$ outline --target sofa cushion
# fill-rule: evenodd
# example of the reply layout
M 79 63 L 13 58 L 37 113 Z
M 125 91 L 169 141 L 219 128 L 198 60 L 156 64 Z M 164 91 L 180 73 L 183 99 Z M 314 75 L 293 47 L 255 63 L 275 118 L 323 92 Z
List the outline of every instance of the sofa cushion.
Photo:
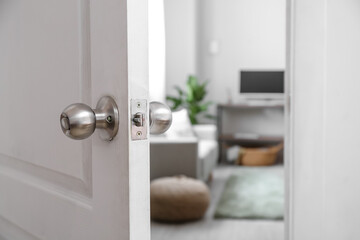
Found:
M 218 145 L 217 141 L 209 140 L 200 140 L 198 144 L 198 157 L 201 159 L 203 159 L 210 155 L 218 155 L 217 154 Z M 217 156 L 215 156 L 216 159 Z
M 216 140 L 217 136 L 217 129 L 216 125 L 212 124 L 199 124 L 193 126 L 193 130 L 195 134 L 199 139 L 206 140 Z
M 208 181 L 212 171 L 215 167 L 217 163 L 218 155 L 218 145 L 217 141 L 209 140 L 200 140 L 198 144 L 198 150 L 199 168 L 200 166 L 199 173 L 199 178 L 203 180 L 204 181 Z
M 193 131 L 191 123 L 186 109 L 181 109 L 183 110 L 176 111 L 172 113 L 172 122 L 171 126 L 164 135 L 169 138 L 190 137 L 194 137 L 195 135 Z

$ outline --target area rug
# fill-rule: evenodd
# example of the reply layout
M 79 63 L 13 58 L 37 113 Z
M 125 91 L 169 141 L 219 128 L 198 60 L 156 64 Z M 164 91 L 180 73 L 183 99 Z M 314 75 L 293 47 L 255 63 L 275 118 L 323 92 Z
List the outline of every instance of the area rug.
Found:
M 259 219 L 282 219 L 284 211 L 284 182 L 283 177 L 273 173 L 265 171 L 245 171 L 233 175 L 228 179 L 214 215 L 215 218 L 236 218 Z

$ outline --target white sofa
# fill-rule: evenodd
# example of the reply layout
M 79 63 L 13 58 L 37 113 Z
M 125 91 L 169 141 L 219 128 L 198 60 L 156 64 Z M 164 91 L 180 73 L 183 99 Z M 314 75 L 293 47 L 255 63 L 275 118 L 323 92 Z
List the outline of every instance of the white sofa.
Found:
M 184 175 L 205 181 L 208 181 L 212 171 L 217 164 L 218 156 L 218 144 L 216 138 L 216 125 L 196 125 L 191 128 L 195 136 L 174 137 L 160 136 L 151 136 L 150 141 L 150 173 L 151 179 L 167 176 L 180 175 Z

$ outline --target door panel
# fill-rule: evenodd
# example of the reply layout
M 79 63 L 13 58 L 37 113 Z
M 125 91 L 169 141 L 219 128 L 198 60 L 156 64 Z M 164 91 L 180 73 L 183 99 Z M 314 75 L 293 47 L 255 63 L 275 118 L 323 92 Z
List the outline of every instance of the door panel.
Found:
M 83 102 L 91 105 L 91 96 L 89 18 L 89 1 L 51 1 L 36 0 L 32 1 L 0 1 L 0 42 L 2 46 L 0 60 L 0 112 L 7 114 L 0 119 L 0 189 L 1 196 L 0 201 L 0 226 L 8 226 L 0 233 L 5 234 L 7 229 L 12 228 L 15 235 L 20 233 L 28 238 L 42 239 L 42 235 L 52 239 L 71 239 L 72 230 L 80 218 L 84 226 L 90 226 L 92 203 L 91 199 L 92 193 L 91 179 L 92 173 L 92 140 L 80 141 L 70 141 L 59 130 L 59 115 L 65 106 L 74 102 Z
M 317 1 L 305 0 L 303 1 L 291 1 L 291 56 L 290 60 L 291 94 L 291 104 L 290 120 L 291 134 L 289 170 L 290 176 L 290 198 L 289 239 L 296 240 L 309 239 L 345 240 L 359 239 L 360 231 L 358 224 L 360 220 L 359 208 L 360 196 L 358 189 L 360 188 L 358 137 L 360 133 L 359 121 L 360 115 L 358 108 L 360 83 L 359 65 L 360 59 L 360 2 L 355 0 L 333 0 Z
M 105 0 L 101 1 L 79 0 L 20 0 L 16 1 L 0 0 L 0 181 L 0 239 L 44 239 L 49 240 L 130 239 L 130 235 L 149 239 L 149 217 L 148 140 L 131 142 L 129 132 L 130 121 L 129 104 L 131 98 L 147 99 L 148 90 L 147 77 L 147 35 L 146 0 L 137 0 L 130 4 L 125 0 Z M 67 138 L 61 130 L 59 120 L 60 114 L 65 107 L 73 103 L 84 103 L 94 108 L 98 100 L 105 95 L 110 95 L 115 99 L 119 108 L 120 120 L 118 135 L 110 142 L 102 141 L 96 132 L 86 140 L 77 141 Z M 140 223 L 137 229 L 134 222 Z M 139 178 L 136 173 L 142 174 Z
M 85 151 L 91 151 L 89 143 L 67 141 L 59 130 L 59 114 L 66 105 L 75 102 L 84 102 L 90 105 L 91 93 L 90 72 L 89 37 L 85 35 L 89 33 L 88 2 L 68 0 L 61 1 L 53 0 L 49 1 L 39 0 L 31 1 L 1 1 L 0 20 L 0 42 L 3 46 L 0 58 L 0 101 L 5 104 L 0 105 L 0 111 L 7 114 L 0 119 L 0 146 L 1 160 L 7 159 L 18 164 L 28 163 L 81 179 L 84 171 L 83 163 L 90 161 L 86 156 Z M 59 151 L 59 146 L 65 146 L 68 151 Z M 42 149 L 42 151 L 33 151 L 33 149 Z M 59 95 L 55 95 L 58 91 Z

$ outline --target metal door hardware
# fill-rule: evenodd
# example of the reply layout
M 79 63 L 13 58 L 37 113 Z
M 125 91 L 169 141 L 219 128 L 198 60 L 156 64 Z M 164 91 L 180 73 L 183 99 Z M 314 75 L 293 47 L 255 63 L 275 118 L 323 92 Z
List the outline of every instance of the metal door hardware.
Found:
M 113 98 L 108 96 L 100 98 L 95 109 L 91 109 L 88 105 L 81 103 L 72 104 L 65 108 L 60 117 L 60 125 L 65 135 L 72 139 L 79 140 L 85 139 L 92 135 L 96 128 L 99 129 L 100 137 L 104 140 L 111 141 L 116 135 L 118 131 L 119 117 L 118 108 Z M 149 109 L 149 118 L 147 118 L 147 101 L 144 99 L 136 99 L 131 101 L 131 130 L 132 140 L 140 140 L 147 139 L 148 131 L 148 126 L 147 121 L 149 121 L 150 131 L 151 134 L 162 134 L 171 126 L 172 118 L 172 114 L 170 108 L 166 105 L 159 102 L 151 102 Z
M 147 133 L 148 135 L 147 126 L 147 101 L 144 99 L 135 99 L 131 101 L 131 108 L 132 124 L 131 128 L 132 140 L 142 140 L 147 139 Z M 171 126 L 172 118 L 172 114 L 170 108 L 164 104 L 157 102 L 150 102 L 149 113 L 149 118 L 150 134 L 161 134 L 165 132 Z
M 172 114 L 171 110 L 168 106 L 164 104 L 159 102 L 154 101 L 150 103 L 150 133 L 153 134 L 161 134 L 165 132 L 170 128 L 172 121 Z
M 133 119 L 135 126 L 140 127 L 144 126 L 145 114 L 139 112 L 135 114 Z
M 118 131 L 119 119 L 119 114 L 117 105 L 113 98 L 109 96 L 105 96 L 100 99 L 97 104 L 96 109 L 92 109 L 87 105 L 80 103 L 72 104 L 65 108 L 60 117 L 60 122 L 62 130 L 67 137 L 77 140 L 81 140 L 87 138 L 92 135 L 96 128 L 100 130 L 99 132 L 100 136 L 103 140 L 111 141 L 116 135 Z
M 147 116 L 147 101 L 144 99 L 135 99 L 131 100 L 131 130 L 131 136 L 132 140 L 142 140 L 147 139 Z

